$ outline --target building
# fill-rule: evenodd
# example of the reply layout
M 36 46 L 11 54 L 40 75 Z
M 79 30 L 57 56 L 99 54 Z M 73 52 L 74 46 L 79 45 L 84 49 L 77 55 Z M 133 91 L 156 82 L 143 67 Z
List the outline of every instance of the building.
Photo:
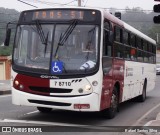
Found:
M 11 77 L 11 56 L 0 56 L 0 80 L 9 80 Z

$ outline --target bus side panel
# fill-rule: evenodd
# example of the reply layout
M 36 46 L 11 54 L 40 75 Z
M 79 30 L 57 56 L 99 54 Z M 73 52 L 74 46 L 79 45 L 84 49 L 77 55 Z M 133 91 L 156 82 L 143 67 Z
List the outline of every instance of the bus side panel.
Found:
M 112 84 L 113 82 L 113 75 L 112 62 L 112 58 L 107 57 L 103 57 L 103 63 L 102 61 L 103 65 L 103 79 L 102 88 L 101 99 L 100 106 L 100 110 L 103 110 L 109 107 L 110 105 L 110 92 L 113 88 Z
M 124 66 L 125 68 L 124 64 L 125 66 L 125 61 L 123 59 L 119 59 L 115 58 L 114 60 L 113 58 L 113 87 L 117 87 L 119 99 L 119 103 L 122 101 L 122 97 L 124 84 Z
M 124 60 L 108 58 L 103 58 L 103 70 L 104 74 L 103 81 L 103 85 L 101 99 L 101 110 L 103 110 L 110 107 L 110 103 L 113 89 L 114 86 L 118 84 L 119 85 L 117 91 L 118 89 L 119 97 L 119 102 L 121 102 L 122 93 L 124 81 Z M 108 72 L 104 71 L 107 70 Z
M 125 101 L 140 95 L 142 94 L 143 87 L 145 79 L 147 80 L 147 89 L 145 90 L 149 91 L 154 89 L 156 76 L 155 67 L 155 65 L 153 64 L 143 63 L 130 61 L 126 61 L 125 64 L 125 74 L 124 85 L 123 96 L 122 101 Z

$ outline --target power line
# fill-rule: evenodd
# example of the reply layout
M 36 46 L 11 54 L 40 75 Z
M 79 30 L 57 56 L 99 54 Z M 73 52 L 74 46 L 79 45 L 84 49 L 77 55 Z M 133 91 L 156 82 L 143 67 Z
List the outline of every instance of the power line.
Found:
M 62 4 L 60 3 L 56 3 L 48 2 L 39 0 L 35 0 L 37 1 L 34 1 L 34 3 L 39 3 L 51 6 L 60 5 L 62 6 L 70 4 L 76 1 L 77 0 L 74 0 L 70 2 Z M 27 1 L 31 1 L 29 0 L 24 0 Z
M 89 0 L 86 0 L 86 4 L 85 2 L 84 6 L 85 7 L 88 1 Z
M 139 13 L 140 12 L 151 12 L 154 10 L 143 10 L 143 9 L 139 11 L 133 11 L 135 10 L 133 9 L 137 10 L 135 9 L 137 8 L 129 9 L 120 9 L 114 8 L 116 9 L 112 8 L 100 7 L 94 7 L 88 6 L 86 7 L 92 8 L 107 9 L 109 10 L 114 9 L 116 11 L 120 11 L 118 10 L 123 11 L 130 11 L 135 13 L 135 12 Z M 45 4 L 51 6 L 60 5 L 64 6 L 64 5 L 68 6 L 72 6 L 79 7 L 75 5 L 68 5 L 76 1 L 78 0 L 74 0 L 70 2 L 64 4 L 58 3 L 49 2 L 45 1 L 37 0 L 35 1 L 34 2 L 34 3 L 38 3 Z M 89 0 L 86 0 L 85 7 L 86 5 L 88 1 Z M 24 0 L 27 1 L 31 1 L 29 0 Z M 126 12 L 129 13 L 131 12 Z
M 70 2 L 65 4 L 66 5 L 67 5 L 76 1 L 77 0 L 74 0 Z
M 39 7 L 33 5 L 20 0 L 16 0 L 30 6 L 37 8 Z

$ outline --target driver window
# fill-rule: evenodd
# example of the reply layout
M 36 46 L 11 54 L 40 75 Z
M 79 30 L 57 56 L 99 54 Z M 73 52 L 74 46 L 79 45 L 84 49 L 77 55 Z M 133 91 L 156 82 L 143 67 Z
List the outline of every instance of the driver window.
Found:
M 112 55 L 112 47 L 110 41 L 109 43 L 110 34 L 109 36 L 110 32 L 110 23 L 106 21 L 104 23 L 103 39 L 103 56 L 107 56 L 111 57 Z

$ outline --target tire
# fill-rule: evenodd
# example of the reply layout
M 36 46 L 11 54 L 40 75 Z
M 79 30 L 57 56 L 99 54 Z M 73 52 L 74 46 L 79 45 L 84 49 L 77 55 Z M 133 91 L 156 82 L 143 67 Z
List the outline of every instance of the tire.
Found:
M 39 107 L 36 108 L 42 113 L 48 113 L 52 111 L 52 108 Z
M 118 88 L 114 87 L 112 94 L 110 106 L 110 108 L 108 108 L 102 111 L 102 114 L 103 116 L 109 118 L 107 119 L 111 119 L 114 118 L 118 110 L 118 103 L 119 105 L 118 98 L 119 100 L 117 89 Z
M 140 102 L 144 102 L 146 99 L 146 94 L 147 82 L 145 81 L 143 86 L 143 90 L 141 95 L 137 97 L 139 103 Z

